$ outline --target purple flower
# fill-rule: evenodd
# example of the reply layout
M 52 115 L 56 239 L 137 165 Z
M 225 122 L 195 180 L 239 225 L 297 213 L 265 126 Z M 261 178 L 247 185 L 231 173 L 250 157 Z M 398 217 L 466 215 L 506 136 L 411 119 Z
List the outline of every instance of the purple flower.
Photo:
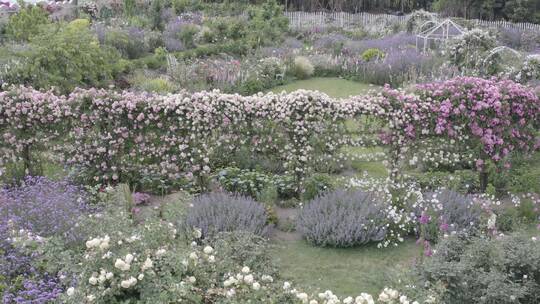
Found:
M 135 205 L 138 205 L 143 204 L 148 202 L 150 198 L 150 195 L 146 193 L 139 192 L 135 192 L 133 195 L 133 201 Z
M 17 229 L 25 229 L 42 237 L 57 236 L 68 242 L 76 241 L 84 238 L 77 226 L 79 218 L 85 214 L 88 210 L 86 194 L 79 187 L 72 185 L 65 181 L 53 181 L 43 177 L 27 177 L 21 186 L 3 189 L 0 190 L 0 222 L 5 223 L 11 222 Z
M 419 223 L 422 224 L 427 224 L 429 223 L 431 218 L 430 217 L 424 210 L 419 218 Z

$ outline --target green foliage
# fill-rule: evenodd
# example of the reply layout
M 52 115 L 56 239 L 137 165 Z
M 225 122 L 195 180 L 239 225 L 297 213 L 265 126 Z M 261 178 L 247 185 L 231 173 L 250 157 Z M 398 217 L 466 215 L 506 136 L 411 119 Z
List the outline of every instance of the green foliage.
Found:
M 202 4 L 200 0 L 172 0 L 171 3 L 172 7 L 174 10 L 176 14 L 180 14 L 189 11 L 187 10 L 192 10 L 194 11 L 202 9 Z
M 21 83 L 39 88 L 57 87 L 63 92 L 68 92 L 78 86 L 94 86 L 99 87 L 108 84 L 122 68 L 122 64 L 116 51 L 111 49 L 102 49 L 93 33 L 89 29 L 87 20 L 75 20 L 68 24 L 56 24 L 48 27 L 39 35 L 31 38 L 28 50 L 17 53 L 17 57 L 7 71 L 6 82 L 11 83 Z
M 123 2 L 124 14 L 127 16 L 132 16 L 135 14 L 136 4 L 135 0 L 123 0 Z
M 197 26 L 192 25 L 188 25 L 184 27 L 183 27 L 180 33 L 179 34 L 179 38 L 180 40 L 183 44 L 185 48 L 190 49 L 194 48 L 195 46 L 195 36 L 198 32 L 199 30 Z
M 165 4 L 163 0 L 155 0 L 151 2 L 151 5 L 149 14 L 152 29 L 162 31 L 164 28 L 164 21 L 162 17 L 162 12 L 163 12 L 165 8 Z
M 408 177 L 418 183 L 420 187 L 424 189 L 435 190 L 444 187 L 450 190 L 462 193 L 475 193 L 479 188 L 478 175 L 479 174 L 471 170 L 457 170 L 452 173 L 443 171 L 432 171 L 424 172 Z
M 270 175 L 257 171 L 235 168 L 225 168 L 218 173 L 216 177 L 221 186 L 226 190 L 230 192 L 237 193 L 249 196 L 253 198 L 265 198 L 260 200 L 269 203 L 275 201 L 276 198 L 287 199 L 294 197 L 296 194 L 295 182 L 293 176 L 283 175 Z
M 249 44 L 252 46 L 258 46 L 271 44 L 282 39 L 283 35 L 288 29 L 288 19 L 283 14 L 283 8 L 278 4 L 276 0 L 268 0 L 261 6 L 252 7 L 248 12 L 249 19 L 247 39 Z
M 40 7 L 36 5 L 29 5 L 24 7 L 17 13 L 11 16 L 5 28 L 6 36 L 10 39 L 18 41 L 29 41 L 33 37 L 39 34 L 42 27 L 48 25 L 50 22 L 47 13 Z
M 540 250 L 540 242 L 536 241 L 525 235 L 510 235 L 495 239 L 483 238 L 474 238 L 470 239 L 459 236 L 454 236 L 443 239 L 434 250 L 435 254 L 430 258 L 426 258 L 419 266 L 418 270 L 427 287 L 441 284 L 445 287 L 441 294 L 443 303 L 534 303 L 540 300 Z
M 138 73 L 132 80 L 132 86 L 137 89 L 142 91 L 159 93 L 163 94 L 170 93 L 174 92 L 176 88 L 173 83 L 171 83 L 168 79 L 160 77 L 156 78 L 150 78 L 146 76 L 142 73 Z
M 121 55 L 125 58 L 130 59 L 134 59 L 142 57 L 146 51 L 145 41 L 140 41 L 133 39 L 131 39 L 126 31 L 118 29 L 114 29 L 106 32 L 104 44 L 112 47 L 119 51 Z
M 384 58 L 385 54 L 384 52 L 376 48 L 371 48 L 364 51 L 361 56 L 364 61 L 368 62 L 374 60 L 381 60 Z
M 304 192 L 302 196 L 303 200 L 311 200 L 320 195 L 328 191 L 333 190 L 335 186 L 334 181 L 335 178 L 329 175 L 325 174 L 314 174 L 306 179 L 304 186 Z
M 533 0 L 510 0 L 506 2 L 504 7 L 504 11 L 512 22 L 530 22 L 534 23 L 539 21 L 537 13 L 536 15 L 531 13 L 537 9 L 537 1 Z
M 271 178 L 265 174 L 256 171 L 244 170 L 237 168 L 227 168 L 220 171 L 217 176 L 217 180 L 225 190 L 249 196 L 253 198 L 257 198 L 265 187 L 272 183 Z

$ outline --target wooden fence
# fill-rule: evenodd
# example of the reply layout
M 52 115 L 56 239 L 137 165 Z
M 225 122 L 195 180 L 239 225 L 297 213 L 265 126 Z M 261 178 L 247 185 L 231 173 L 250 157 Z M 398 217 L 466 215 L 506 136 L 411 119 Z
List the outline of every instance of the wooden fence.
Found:
M 359 13 L 333 12 L 311 12 L 294 11 L 284 13 L 289 19 L 291 28 L 294 29 L 337 27 L 350 27 L 372 25 L 390 25 L 395 24 L 404 25 L 407 21 L 408 16 L 400 16 L 385 14 L 372 14 L 363 12 Z M 524 23 L 515 23 L 504 21 L 492 21 L 473 19 L 465 20 L 472 25 L 484 27 L 503 28 L 510 28 L 522 30 L 540 31 L 540 24 Z

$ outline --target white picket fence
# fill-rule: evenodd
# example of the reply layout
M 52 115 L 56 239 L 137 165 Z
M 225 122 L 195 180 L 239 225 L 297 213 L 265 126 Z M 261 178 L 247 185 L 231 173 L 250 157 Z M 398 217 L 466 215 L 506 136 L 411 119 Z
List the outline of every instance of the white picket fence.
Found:
M 284 13 L 289 19 L 291 28 L 296 29 L 337 27 L 350 27 L 372 25 L 389 25 L 396 24 L 404 25 L 407 21 L 408 16 L 400 16 L 385 14 L 372 14 L 363 12 L 359 13 L 335 12 L 314 12 L 290 11 Z M 540 31 L 540 24 L 524 23 L 515 23 L 504 21 L 491 21 L 474 19 L 466 20 L 477 26 L 503 28 L 511 28 L 523 30 Z

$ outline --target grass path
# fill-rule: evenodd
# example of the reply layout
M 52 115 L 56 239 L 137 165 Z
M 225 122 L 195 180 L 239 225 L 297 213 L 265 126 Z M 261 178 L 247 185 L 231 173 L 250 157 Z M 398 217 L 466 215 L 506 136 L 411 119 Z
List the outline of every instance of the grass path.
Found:
M 335 77 L 324 78 L 320 77 L 316 78 L 312 78 L 305 80 L 301 80 L 297 81 L 271 89 L 272 92 L 279 93 L 283 91 L 290 92 L 300 89 L 311 90 L 317 90 L 325 93 L 334 98 L 345 98 L 350 96 L 363 94 L 372 89 L 377 89 L 377 86 L 370 85 L 363 83 L 343 79 Z
M 284 279 L 290 280 L 312 292 L 319 290 L 323 291 L 328 289 L 342 296 L 352 296 L 357 295 L 361 292 L 366 292 L 377 295 L 386 285 L 390 283 L 389 279 L 397 269 L 410 268 L 415 258 L 419 257 L 420 250 L 413 239 L 406 241 L 398 247 L 379 249 L 374 246 L 367 246 L 343 249 L 315 247 L 304 241 L 276 241 L 271 253 Z

